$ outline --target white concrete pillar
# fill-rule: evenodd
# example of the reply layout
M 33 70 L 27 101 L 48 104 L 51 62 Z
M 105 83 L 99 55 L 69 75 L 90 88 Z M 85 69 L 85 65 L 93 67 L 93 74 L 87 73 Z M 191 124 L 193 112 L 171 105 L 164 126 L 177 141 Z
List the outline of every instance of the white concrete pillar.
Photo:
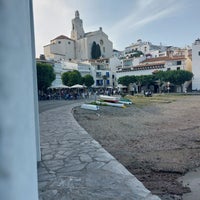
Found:
M 37 95 L 35 83 L 35 69 L 34 62 L 35 56 L 34 49 L 33 25 L 32 4 L 32 0 L 22 0 L 18 1 L 14 0 L 0 0 L 0 22 L 1 26 L 0 35 L 0 199 L 5 200 L 38 200 L 37 171 L 36 135 L 38 128 L 38 118 L 37 109 L 36 95 Z

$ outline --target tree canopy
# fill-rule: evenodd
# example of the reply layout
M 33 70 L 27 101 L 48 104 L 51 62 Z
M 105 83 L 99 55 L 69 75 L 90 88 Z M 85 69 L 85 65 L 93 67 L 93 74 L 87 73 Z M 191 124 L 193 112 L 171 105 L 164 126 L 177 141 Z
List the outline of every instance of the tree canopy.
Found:
M 98 44 L 96 44 L 95 40 L 92 45 L 91 52 L 91 57 L 92 59 L 96 59 L 100 58 L 101 54 L 101 52 L 100 45 Z
M 76 70 L 72 70 L 74 71 L 69 71 L 62 74 L 61 79 L 62 79 L 62 83 L 65 85 L 70 86 L 77 84 L 82 84 L 83 82 L 83 78 L 81 76 L 80 72 Z
M 137 76 L 131 75 L 133 76 L 127 76 L 121 77 L 118 79 L 118 83 L 126 86 L 130 86 L 128 85 L 132 83 L 137 83 L 139 85 L 147 85 L 152 84 L 155 80 L 154 76 L 152 75 L 145 75 Z
M 118 79 L 118 83 L 126 86 L 129 86 L 130 83 L 135 83 L 136 81 L 136 76 L 132 75 L 133 76 L 127 76 L 129 75 L 121 77 Z
M 37 63 L 37 79 L 38 89 L 42 91 L 47 89 L 55 79 L 56 76 L 55 75 L 54 70 L 52 66 L 52 65 L 44 63 Z
M 83 83 L 86 85 L 84 86 L 90 87 L 94 84 L 94 80 L 92 76 L 88 74 L 83 77 Z
M 174 84 L 175 85 L 180 85 L 187 81 L 191 80 L 193 76 L 193 73 L 190 72 L 185 70 L 171 70 L 167 71 L 159 71 L 155 73 L 152 75 L 145 75 L 137 76 L 131 75 L 133 76 L 127 76 L 121 77 L 118 79 L 118 83 L 123 85 L 127 86 L 131 83 L 136 83 L 139 85 L 145 85 L 147 86 L 152 84 L 159 80 L 161 82 L 169 82 Z
M 165 79 L 166 83 L 167 81 L 174 84 L 175 85 L 181 85 L 186 81 L 188 81 L 192 79 L 193 75 L 191 72 L 183 70 L 169 70 L 171 71 L 166 71 L 165 74 Z
M 140 85 L 146 85 L 147 86 L 153 84 L 155 81 L 155 76 L 153 75 L 140 75 L 142 76 L 137 76 L 136 79 L 137 84 Z

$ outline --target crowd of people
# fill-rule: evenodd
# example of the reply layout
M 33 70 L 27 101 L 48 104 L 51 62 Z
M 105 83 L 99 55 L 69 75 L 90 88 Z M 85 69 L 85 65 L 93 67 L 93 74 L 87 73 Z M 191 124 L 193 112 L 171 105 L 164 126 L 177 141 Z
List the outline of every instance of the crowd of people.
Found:
M 120 93 L 119 91 L 108 88 L 97 88 L 99 89 L 94 89 L 90 90 L 86 89 L 49 89 L 45 92 L 43 91 L 39 91 L 38 94 L 38 99 L 41 100 L 70 100 L 83 99 L 87 99 L 91 97 L 93 95 L 101 95 L 101 94 L 110 96 L 111 95 L 119 95 Z
M 74 100 L 84 98 L 82 99 L 89 98 L 90 94 L 92 93 L 85 90 L 75 90 L 63 89 L 57 90 L 53 89 L 55 90 L 48 90 L 45 92 L 39 92 L 39 100 Z

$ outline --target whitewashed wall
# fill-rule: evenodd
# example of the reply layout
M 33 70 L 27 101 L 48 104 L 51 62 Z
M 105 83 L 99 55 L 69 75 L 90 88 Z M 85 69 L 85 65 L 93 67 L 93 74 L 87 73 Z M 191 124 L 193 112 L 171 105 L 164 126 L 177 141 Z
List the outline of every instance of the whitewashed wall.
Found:
M 200 50 L 200 41 L 195 41 L 195 42 L 192 46 L 192 71 L 194 75 L 194 77 L 192 81 L 192 89 L 195 90 L 200 90 L 200 54 L 199 56 Z
M 37 161 L 36 146 L 38 137 L 37 133 L 38 129 L 38 110 L 36 98 L 37 94 L 36 85 L 36 74 L 34 46 L 33 24 L 32 1 L 22 0 L 20 2 L 15 0 L 1 0 L 0 5 L 0 22 L 1 26 L 0 37 L 0 64 L 1 68 L 0 79 L 0 89 L 1 93 L 0 98 L 0 200 L 38 200 L 37 171 Z

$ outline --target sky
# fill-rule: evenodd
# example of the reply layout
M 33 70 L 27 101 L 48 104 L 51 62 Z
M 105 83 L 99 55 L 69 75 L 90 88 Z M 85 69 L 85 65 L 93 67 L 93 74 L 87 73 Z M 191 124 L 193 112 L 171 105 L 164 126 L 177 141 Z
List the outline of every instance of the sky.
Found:
M 71 38 L 71 30 L 72 26 L 71 21 L 75 16 L 75 11 L 79 10 L 80 17 L 83 21 L 83 26 L 85 33 L 98 30 L 100 26 L 113 43 L 113 48 L 121 51 L 139 39 L 150 42 L 153 44 L 158 45 L 162 42 L 162 45 L 182 47 L 191 46 L 194 41 L 198 38 L 200 38 L 200 27 L 199 23 L 200 19 L 200 0 L 118 0 L 33 0 L 34 16 L 34 27 L 35 37 L 36 55 L 38 58 L 40 54 L 44 54 L 43 50 L 43 46 L 49 44 L 51 40 L 60 35 L 65 35 Z

